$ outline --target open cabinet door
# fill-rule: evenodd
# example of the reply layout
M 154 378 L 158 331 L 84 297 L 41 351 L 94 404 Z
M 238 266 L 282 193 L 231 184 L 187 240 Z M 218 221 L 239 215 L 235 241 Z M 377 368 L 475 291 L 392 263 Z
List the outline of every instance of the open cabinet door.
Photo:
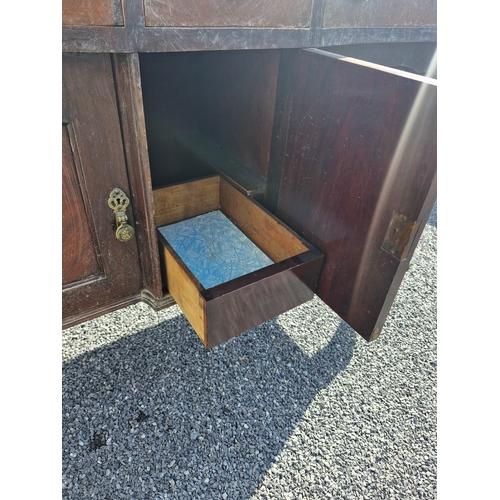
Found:
M 322 50 L 312 49 L 289 53 L 283 60 L 281 70 L 286 77 L 287 89 L 278 100 L 278 117 L 275 123 L 275 143 L 271 165 L 273 169 L 268 196 L 271 207 L 283 221 L 303 236 L 326 255 L 316 294 L 368 341 L 378 337 L 413 253 L 436 199 L 436 80 L 422 76 L 339 56 Z

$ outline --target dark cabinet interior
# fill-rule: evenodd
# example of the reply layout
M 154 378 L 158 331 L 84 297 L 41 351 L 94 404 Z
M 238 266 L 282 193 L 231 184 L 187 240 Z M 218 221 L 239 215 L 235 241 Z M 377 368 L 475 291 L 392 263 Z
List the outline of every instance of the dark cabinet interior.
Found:
M 209 52 L 140 54 L 140 64 L 152 183 L 156 187 L 213 173 L 213 168 L 227 169 L 233 178 L 241 180 L 242 188 L 264 192 L 268 174 L 280 54 L 279 50 L 259 51 L 227 51 Z

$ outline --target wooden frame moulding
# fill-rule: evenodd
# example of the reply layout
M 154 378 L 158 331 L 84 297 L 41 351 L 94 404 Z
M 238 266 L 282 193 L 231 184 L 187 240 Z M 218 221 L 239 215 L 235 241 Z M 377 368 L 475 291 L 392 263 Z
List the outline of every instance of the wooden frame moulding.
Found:
M 157 228 L 169 224 L 215 210 L 220 210 L 250 239 L 273 260 L 274 264 L 209 289 L 205 289 L 162 235 L 157 231 L 163 268 L 163 276 L 169 291 L 206 347 L 210 348 L 311 299 L 314 293 L 323 260 L 322 254 L 256 202 L 241 193 L 218 175 L 153 190 Z
M 104 26 L 62 25 L 62 52 L 105 52 L 126 53 L 145 52 L 219 50 L 287 48 L 307 48 L 360 43 L 437 41 L 437 28 L 433 26 L 398 27 L 389 25 L 385 27 L 324 27 L 323 22 L 326 0 L 314 0 L 310 27 L 304 28 L 208 27 L 201 28 L 173 27 L 146 27 L 143 3 L 137 0 L 122 0 L 124 26 Z

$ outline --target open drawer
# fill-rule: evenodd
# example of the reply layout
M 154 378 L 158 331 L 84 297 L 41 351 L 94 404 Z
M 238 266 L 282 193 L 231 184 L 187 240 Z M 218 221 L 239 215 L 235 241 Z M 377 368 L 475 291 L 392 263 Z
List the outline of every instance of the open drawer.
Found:
M 315 291 L 323 260 L 321 253 L 251 198 L 247 197 L 217 175 L 153 190 L 156 222 L 162 264 L 162 276 L 167 288 L 206 347 L 210 348 L 311 299 Z M 174 235 L 176 228 L 173 224 L 217 211 L 221 212 L 235 226 L 236 232 L 241 231 L 250 246 L 256 245 L 258 252 L 263 251 L 268 263 L 227 281 L 205 287 L 202 282 L 206 283 L 191 263 L 187 264 L 181 257 L 182 252 L 169 235 L 167 240 L 165 227 L 174 230 L 167 234 Z M 240 261 L 247 259 L 243 246 L 238 243 L 236 251 Z M 207 262 L 199 262 L 199 267 L 206 270 Z M 230 231 L 225 231 L 223 239 L 229 239 Z M 216 267 L 222 265 L 220 260 L 216 260 Z M 216 255 L 207 257 L 216 259 Z M 211 231 L 204 230 L 210 235 Z

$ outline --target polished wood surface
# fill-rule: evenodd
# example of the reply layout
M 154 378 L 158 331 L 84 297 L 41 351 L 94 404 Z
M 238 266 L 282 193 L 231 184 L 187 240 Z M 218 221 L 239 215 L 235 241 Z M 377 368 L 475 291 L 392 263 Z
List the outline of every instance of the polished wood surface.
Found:
M 274 27 L 278 28 L 289 27 L 303 28 L 310 25 L 313 0 L 282 0 L 278 2 L 270 2 L 266 0 L 240 0 L 236 2 L 229 0 L 171 0 L 167 2 L 163 0 L 144 0 L 146 26 L 202 27 Z
M 122 26 L 123 22 L 122 5 L 120 0 L 62 0 L 62 21 L 63 25 L 76 25 L 99 26 Z
M 92 277 L 97 278 L 104 271 L 97 257 L 95 243 L 97 239 L 90 212 L 89 201 L 85 192 L 82 192 L 82 187 L 79 179 L 83 177 L 75 149 L 75 141 L 70 139 L 71 128 L 69 124 L 63 124 L 62 129 L 62 242 L 63 249 L 62 262 L 62 282 L 64 287 Z
M 160 265 L 156 240 L 156 228 L 154 218 L 154 204 L 151 194 L 152 186 L 146 132 L 139 62 L 138 54 L 116 54 L 112 57 L 118 106 L 124 142 L 124 148 L 130 185 L 132 202 L 131 208 L 136 221 L 135 228 L 140 260 L 143 283 L 143 289 L 141 293 L 147 290 L 150 294 L 158 299 L 162 299 L 162 285 Z
M 277 215 L 325 254 L 325 261 L 316 293 L 358 332 L 367 339 L 376 338 L 390 309 L 389 296 L 397 290 L 432 206 L 433 186 L 436 176 L 436 87 L 432 80 L 395 70 L 386 71 L 342 60 L 319 50 L 298 51 L 286 145 L 283 150 L 283 168 L 280 174 Z M 395 210 L 416 223 L 409 242 L 405 260 L 401 260 L 385 251 L 382 247 Z
M 348 27 L 381 27 L 436 26 L 437 22 L 437 5 L 436 0 L 376 0 L 364 1 L 342 0 L 326 0 L 323 21 L 323 27 L 327 28 Z
M 436 41 L 435 2 L 390 1 L 354 2 L 323 0 L 288 0 L 279 4 L 250 0 L 244 5 L 210 1 L 170 3 L 182 27 L 173 27 L 162 2 L 155 0 L 63 0 L 63 52 L 67 52 L 63 64 L 63 192 L 66 200 L 64 210 L 64 325 L 73 324 L 144 298 L 155 307 L 171 304 L 170 294 L 163 295 L 153 213 L 152 188 L 210 174 L 205 161 L 191 161 L 176 141 L 179 134 L 201 134 L 267 181 L 267 207 L 282 214 L 296 230 L 322 246 L 328 255 L 320 289 L 323 298 L 368 339 L 378 335 L 435 198 L 435 175 L 428 171 L 435 165 L 432 115 L 436 90 L 417 91 L 428 84 L 393 74 L 382 79 L 368 74 L 375 69 L 359 68 L 350 77 L 327 57 L 317 64 L 312 62 L 318 55 L 295 57 L 294 50 L 276 51 L 268 49 L 383 42 Z M 132 201 L 127 214 L 136 231 L 136 239 L 124 245 L 114 238 L 114 217 L 104 202 L 113 186 L 123 188 Z M 263 287 L 262 304 L 255 302 L 255 311 L 264 310 L 281 289 L 265 285 L 266 275 L 261 283 L 247 282 L 210 290 L 212 300 L 218 299 L 218 316 L 223 312 L 221 296 L 228 294 L 227 307 L 241 293 L 239 286 Z M 416 96 L 427 104 L 417 113 L 410 111 L 409 101 Z M 246 328 L 246 319 L 230 312 L 231 324 Z M 311 290 L 316 286 L 314 272 L 300 278 Z M 400 147 L 401 128 L 409 139 L 407 148 Z M 304 262 L 294 267 L 294 277 L 305 269 Z M 412 115 L 413 128 L 403 124 Z M 291 4 L 304 6 L 305 10 L 289 8 Z M 401 227 L 405 235 L 404 242 L 397 233 Z M 287 244 L 274 244 L 275 251 Z M 292 260 L 314 251 L 310 249 Z
M 242 27 L 147 27 L 141 0 L 123 0 L 123 14 L 126 21 L 124 27 L 102 26 L 63 26 L 63 52 L 111 52 L 122 53 L 169 52 L 213 50 L 264 49 L 314 47 L 359 43 L 436 41 L 436 26 L 408 25 L 397 27 L 388 23 L 376 28 L 343 27 L 323 28 L 323 12 L 325 8 L 325 0 L 314 0 L 310 24 L 309 28 L 302 28 L 295 26 L 288 28 Z M 273 2 L 282 8 L 286 3 Z M 382 11 L 386 16 L 390 16 L 391 12 Z M 369 4 L 360 0 L 357 4 Z M 342 17 L 335 22 L 343 23 Z
M 103 52 L 114 51 L 124 53 L 145 53 L 198 51 L 268 49 L 320 47 L 350 44 L 404 42 L 437 42 L 437 27 L 336 28 L 294 29 L 238 28 L 146 28 L 142 26 L 131 26 L 128 22 L 125 27 L 99 27 L 63 26 L 63 52 Z
M 294 86 L 294 77 L 296 72 L 297 56 L 297 50 L 281 50 L 280 58 L 279 73 L 272 133 L 272 139 L 265 200 L 262 202 L 272 213 L 276 213 L 282 172 L 283 157 L 286 145 Z
M 96 277 L 82 283 L 77 280 L 63 289 L 63 325 L 73 324 L 75 318 L 85 318 L 114 307 L 114 304 L 137 300 L 142 284 L 137 244 L 135 238 L 124 244 L 115 238 L 116 223 L 114 215 L 106 203 L 112 188 L 119 187 L 130 197 L 122 137 L 110 56 L 106 54 L 64 54 L 63 59 L 62 76 L 63 90 L 63 129 L 70 130 L 73 142 L 72 155 L 78 158 L 78 186 L 63 187 L 63 193 L 70 190 L 73 194 L 79 190 L 88 209 L 87 216 L 80 212 L 80 217 L 86 217 L 95 232 L 95 249 L 97 260 L 102 262 L 102 269 Z M 66 234 L 63 244 L 63 253 L 81 243 L 80 232 L 72 230 Z M 129 225 L 135 226 L 134 214 L 129 205 L 127 212 Z M 79 271 L 71 271 L 71 281 L 78 277 Z M 62 158 L 68 168 L 68 156 L 66 152 Z M 88 267 L 81 274 L 82 278 L 88 277 Z M 63 145 L 67 149 L 68 141 L 63 139 Z M 72 212 L 66 208 L 62 216 Z
M 86 322 L 104 315 L 124 308 L 142 301 L 146 303 L 146 301 L 141 293 L 137 293 L 137 294 L 125 297 L 125 298 L 112 301 L 101 306 L 99 305 L 91 309 L 85 310 L 64 319 L 62 328 L 65 329 Z M 162 307 L 167 307 L 174 304 L 174 302 L 170 295 L 167 297 L 171 299 L 171 303 Z
M 210 348 L 262 323 L 311 299 L 317 283 L 317 278 L 321 268 L 323 257 L 317 250 L 313 249 L 297 256 L 251 274 L 221 285 L 202 293 L 207 302 L 206 310 L 208 337 L 206 347 Z

